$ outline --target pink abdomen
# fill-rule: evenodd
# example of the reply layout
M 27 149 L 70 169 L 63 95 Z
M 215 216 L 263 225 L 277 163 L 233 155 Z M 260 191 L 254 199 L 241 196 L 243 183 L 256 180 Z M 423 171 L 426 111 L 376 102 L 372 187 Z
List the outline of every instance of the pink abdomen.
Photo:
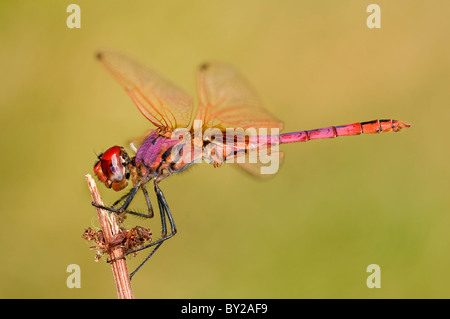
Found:
M 342 136 L 358 135 L 362 133 L 369 134 L 393 131 L 397 132 L 403 128 L 408 128 L 411 124 L 391 119 L 387 119 L 383 120 L 375 120 L 367 122 L 363 122 L 339 126 L 333 126 L 312 130 L 289 133 L 280 134 L 280 144 L 298 142 L 304 142 L 315 139 L 319 139 L 332 138 Z

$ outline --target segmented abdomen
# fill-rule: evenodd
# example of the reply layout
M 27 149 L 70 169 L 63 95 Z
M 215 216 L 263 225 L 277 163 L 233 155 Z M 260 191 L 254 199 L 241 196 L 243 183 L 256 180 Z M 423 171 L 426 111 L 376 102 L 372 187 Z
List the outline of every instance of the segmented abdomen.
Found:
M 390 119 L 385 119 L 381 120 L 376 120 L 339 126 L 334 126 L 312 130 L 289 133 L 280 134 L 280 144 L 296 142 L 304 142 L 315 139 L 319 139 L 332 138 L 342 136 L 358 135 L 362 133 L 368 134 L 386 132 L 394 131 L 396 132 L 404 128 L 411 127 L 408 123 Z

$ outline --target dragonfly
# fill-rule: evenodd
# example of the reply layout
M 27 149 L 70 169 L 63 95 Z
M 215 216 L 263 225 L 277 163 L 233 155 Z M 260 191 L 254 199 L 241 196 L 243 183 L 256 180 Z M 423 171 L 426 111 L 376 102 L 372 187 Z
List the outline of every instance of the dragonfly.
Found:
M 115 145 L 99 155 L 93 171 L 105 186 L 116 191 L 124 190 L 131 180 L 132 188 L 111 206 L 92 205 L 119 214 L 129 214 L 149 218 L 154 216 L 152 204 L 146 187 L 152 180 L 161 219 L 161 237 L 143 246 L 126 252 L 121 258 L 145 249 L 153 248 L 145 260 L 131 273 L 130 278 L 146 263 L 162 244 L 178 232 L 166 198 L 159 185 L 162 180 L 199 162 L 205 152 L 192 152 L 196 147 L 202 150 L 210 147 L 210 156 L 207 162 L 218 168 L 228 160 L 236 159 L 236 164 L 251 174 L 261 176 L 262 161 L 242 161 L 253 151 L 272 151 L 281 162 L 283 154 L 277 147 L 282 144 L 355 135 L 397 131 L 410 127 L 410 123 L 389 119 L 384 119 L 280 134 L 284 124 L 264 108 L 256 92 L 243 76 L 235 68 L 223 63 L 206 63 L 200 66 L 197 77 L 198 99 L 198 107 L 194 113 L 194 102 L 192 97 L 151 69 L 122 54 L 111 52 L 101 52 L 96 55 L 99 60 L 125 90 L 144 117 L 150 121 L 155 128 L 149 130 L 142 136 L 131 140 L 130 145 L 136 155 L 130 157 L 124 147 Z M 146 215 L 129 209 L 131 203 L 140 189 L 143 193 L 148 210 Z M 236 134 L 226 141 L 216 135 L 206 134 L 209 129 L 227 136 L 228 129 L 236 129 L 247 130 L 253 129 L 252 134 Z M 184 130 L 183 136 L 175 134 L 180 129 Z M 265 132 L 258 135 L 258 130 Z

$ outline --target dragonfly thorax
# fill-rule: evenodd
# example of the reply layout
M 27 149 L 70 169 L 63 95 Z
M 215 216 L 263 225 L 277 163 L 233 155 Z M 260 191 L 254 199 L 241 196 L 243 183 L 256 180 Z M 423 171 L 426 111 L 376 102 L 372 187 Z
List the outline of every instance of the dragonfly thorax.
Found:
M 159 130 L 155 130 L 149 134 L 137 151 L 134 161 L 139 176 L 143 178 L 155 178 L 157 182 L 158 182 L 174 173 L 184 169 L 185 163 L 178 161 L 178 159 L 173 157 L 173 153 L 179 154 L 182 147 L 182 141 L 180 140 L 170 138 L 169 134 L 160 134 Z

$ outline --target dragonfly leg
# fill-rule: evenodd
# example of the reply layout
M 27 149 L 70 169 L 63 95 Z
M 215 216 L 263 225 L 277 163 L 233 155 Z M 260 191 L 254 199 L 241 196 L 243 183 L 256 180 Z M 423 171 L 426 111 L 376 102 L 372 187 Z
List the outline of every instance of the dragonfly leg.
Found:
M 167 202 L 163 193 L 157 184 L 155 184 L 155 191 L 157 194 L 158 199 L 161 203 L 166 213 L 169 220 L 169 223 L 171 228 L 171 232 L 170 237 L 171 237 L 177 233 L 177 230 L 174 221 L 173 217 L 170 210 Z
M 139 182 L 131 189 L 129 193 L 123 196 L 110 207 L 105 206 L 97 204 L 93 202 L 92 203 L 93 206 L 113 212 L 118 213 L 123 213 L 128 207 L 135 196 L 140 186 Z M 114 208 L 117 204 L 123 200 L 124 199 L 126 200 L 120 208 Z
M 148 210 L 148 218 L 152 218 L 154 215 L 153 209 L 152 206 L 150 199 L 150 198 L 144 184 L 142 184 L 141 187 L 143 193 L 147 204 Z
M 132 192 L 132 188 L 130 191 L 122 196 L 115 202 L 113 204 L 111 207 L 113 208 L 117 206 L 120 202 L 124 201 L 130 194 Z
M 147 192 L 144 185 L 137 183 L 128 193 L 124 195 L 120 198 L 110 207 L 101 205 L 94 203 L 92 203 L 93 206 L 99 208 L 112 212 L 119 214 L 124 213 L 134 215 L 140 217 L 149 218 L 153 217 L 153 211 L 151 203 Z M 137 193 L 140 187 L 144 194 L 147 204 L 149 210 L 147 214 L 140 213 L 129 210 L 127 210 L 128 207 Z M 120 208 L 115 208 L 118 204 L 125 200 L 125 201 Z
M 151 258 L 158 248 L 162 245 L 163 241 L 161 241 L 155 246 L 151 252 L 139 266 L 131 273 L 129 277 L 131 281 L 132 278 L 143 265 Z
M 174 236 L 177 232 L 173 217 L 171 213 L 164 195 L 158 185 L 155 182 L 155 190 L 157 197 L 158 203 L 161 219 L 162 231 L 161 238 L 149 244 L 131 251 L 128 251 L 125 255 L 137 252 L 148 248 L 153 247 L 152 251 L 150 253 L 146 258 L 130 275 L 130 280 L 136 273 L 153 255 L 156 251 L 162 244 L 166 240 Z M 170 234 L 167 234 L 166 215 L 169 221 L 170 226 L 171 230 Z

